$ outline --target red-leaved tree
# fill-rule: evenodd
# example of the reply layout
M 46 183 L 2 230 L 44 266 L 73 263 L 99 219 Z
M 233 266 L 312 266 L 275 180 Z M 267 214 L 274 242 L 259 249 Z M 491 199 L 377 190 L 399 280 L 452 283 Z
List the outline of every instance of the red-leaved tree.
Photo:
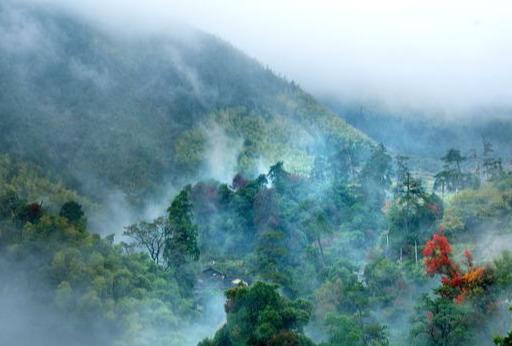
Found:
M 457 303 L 462 303 L 466 297 L 476 290 L 482 287 L 484 283 L 485 271 L 484 267 L 474 266 L 472 253 L 468 250 L 464 251 L 466 271 L 451 258 L 452 252 L 452 248 L 447 238 L 444 234 L 444 229 L 441 225 L 440 231 L 432 236 L 434 237 L 426 243 L 423 252 L 425 265 L 427 273 L 432 276 L 437 274 L 442 275 L 442 284 L 447 288 L 451 288 L 451 290 L 445 290 L 452 293 Z

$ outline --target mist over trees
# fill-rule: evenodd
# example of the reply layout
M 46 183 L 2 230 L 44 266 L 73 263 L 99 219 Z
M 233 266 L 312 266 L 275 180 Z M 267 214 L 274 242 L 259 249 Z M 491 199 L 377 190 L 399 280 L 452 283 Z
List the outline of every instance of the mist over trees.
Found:
M 345 105 L 348 114 L 332 112 L 295 83 L 284 79 L 219 38 L 178 24 L 170 34 L 123 35 L 68 11 L 34 2 L 0 1 L 0 295 L 0 344 L 19 346 L 316 346 L 405 346 L 510 345 L 512 324 L 510 305 L 512 297 L 512 181 L 509 122 L 502 125 L 470 123 L 455 129 L 408 120 L 404 123 Z

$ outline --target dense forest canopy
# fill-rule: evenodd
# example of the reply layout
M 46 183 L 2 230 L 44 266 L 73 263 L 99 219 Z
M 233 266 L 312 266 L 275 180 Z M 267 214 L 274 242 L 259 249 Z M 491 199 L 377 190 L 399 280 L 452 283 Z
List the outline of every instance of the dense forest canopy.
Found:
M 207 160 L 226 160 L 227 170 L 254 171 L 259 163 L 268 164 L 289 157 L 294 159 L 286 163 L 295 170 L 305 172 L 311 167 L 311 147 L 322 144 L 317 139 L 328 135 L 358 145 L 369 142 L 368 138 L 322 106 L 297 86 L 279 77 L 218 38 L 186 27 L 179 27 L 169 34 L 129 39 L 98 27 L 66 12 L 3 1 L 0 5 L 0 31 L 3 37 L 0 47 L 0 112 L 2 116 L 0 146 L 7 152 L 50 169 L 68 184 L 97 198 L 105 188 L 118 189 L 137 201 L 158 192 L 160 185 L 171 182 L 179 185 L 204 173 L 219 175 L 211 165 L 218 164 Z M 236 146 L 236 153 L 231 153 L 231 146 Z
M 512 173 L 507 120 L 505 130 L 477 127 L 481 133 L 502 133 L 498 136 L 457 137 L 433 127 L 426 132 L 451 137 L 437 142 L 435 135 L 424 149 L 404 148 L 395 122 L 385 135 L 384 120 L 363 132 L 368 120 L 354 121 L 353 105 L 343 106 L 347 120 L 325 107 L 295 83 L 282 78 L 217 37 L 179 25 L 166 35 L 155 34 L 127 37 L 71 13 L 34 2 L 19 2 L 0 0 L 0 299 L 0 344 L 19 346 L 193 346 L 403 346 L 512 345 L 512 314 L 509 309 L 512 292 Z
M 470 121 L 451 118 L 437 111 L 426 110 L 422 111 L 411 109 L 397 111 L 389 110 L 386 105 L 378 102 L 342 103 L 332 98 L 325 98 L 324 103 L 340 114 L 343 114 L 344 119 L 351 125 L 362 131 L 376 141 L 385 144 L 389 149 L 410 157 L 415 166 L 420 166 L 423 170 L 428 170 L 434 165 L 439 165 L 438 158 L 445 154 L 447 150 L 454 147 L 465 148 L 469 154 L 474 155 L 481 152 L 480 147 L 483 140 L 494 142 L 494 150 L 506 159 L 510 154 L 512 125 L 509 119 L 511 111 L 507 110 L 476 110 L 469 113 Z M 384 125 L 387 131 L 381 131 Z

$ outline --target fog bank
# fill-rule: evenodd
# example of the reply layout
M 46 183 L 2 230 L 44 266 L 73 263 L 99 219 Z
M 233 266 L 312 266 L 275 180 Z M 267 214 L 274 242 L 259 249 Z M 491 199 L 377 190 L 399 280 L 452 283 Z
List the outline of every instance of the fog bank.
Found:
M 235 1 L 231 0 L 199 1 L 154 0 L 142 2 L 133 0 L 80 0 L 71 2 L 63 0 L 26 0 L 46 5 L 54 4 L 131 34 L 135 32 L 171 32 L 176 30 L 176 23 L 185 23 L 215 34 L 237 46 L 278 73 L 298 82 L 308 90 L 320 96 L 328 96 L 346 102 L 366 103 L 376 102 L 393 111 L 423 110 L 423 115 L 440 115 L 444 117 L 458 117 L 486 109 L 486 117 L 506 115 L 512 107 L 512 21 L 512 5 L 506 1 L 414 1 L 395 0 L 382 3 L 371 1 L 268 1 Z

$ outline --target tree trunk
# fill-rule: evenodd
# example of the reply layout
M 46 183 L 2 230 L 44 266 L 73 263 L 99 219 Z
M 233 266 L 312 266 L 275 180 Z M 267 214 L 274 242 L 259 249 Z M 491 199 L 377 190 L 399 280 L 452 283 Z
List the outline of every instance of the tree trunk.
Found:
M 325 257 L 323 249 L 320 238 L 320 236 L 317 236 L 317 242 L 320 252 L 323 264 L 325 265 Z
M 418 263 L 418 253 L 417 242 L 415 239 L 415 262 L 417 266 Z

